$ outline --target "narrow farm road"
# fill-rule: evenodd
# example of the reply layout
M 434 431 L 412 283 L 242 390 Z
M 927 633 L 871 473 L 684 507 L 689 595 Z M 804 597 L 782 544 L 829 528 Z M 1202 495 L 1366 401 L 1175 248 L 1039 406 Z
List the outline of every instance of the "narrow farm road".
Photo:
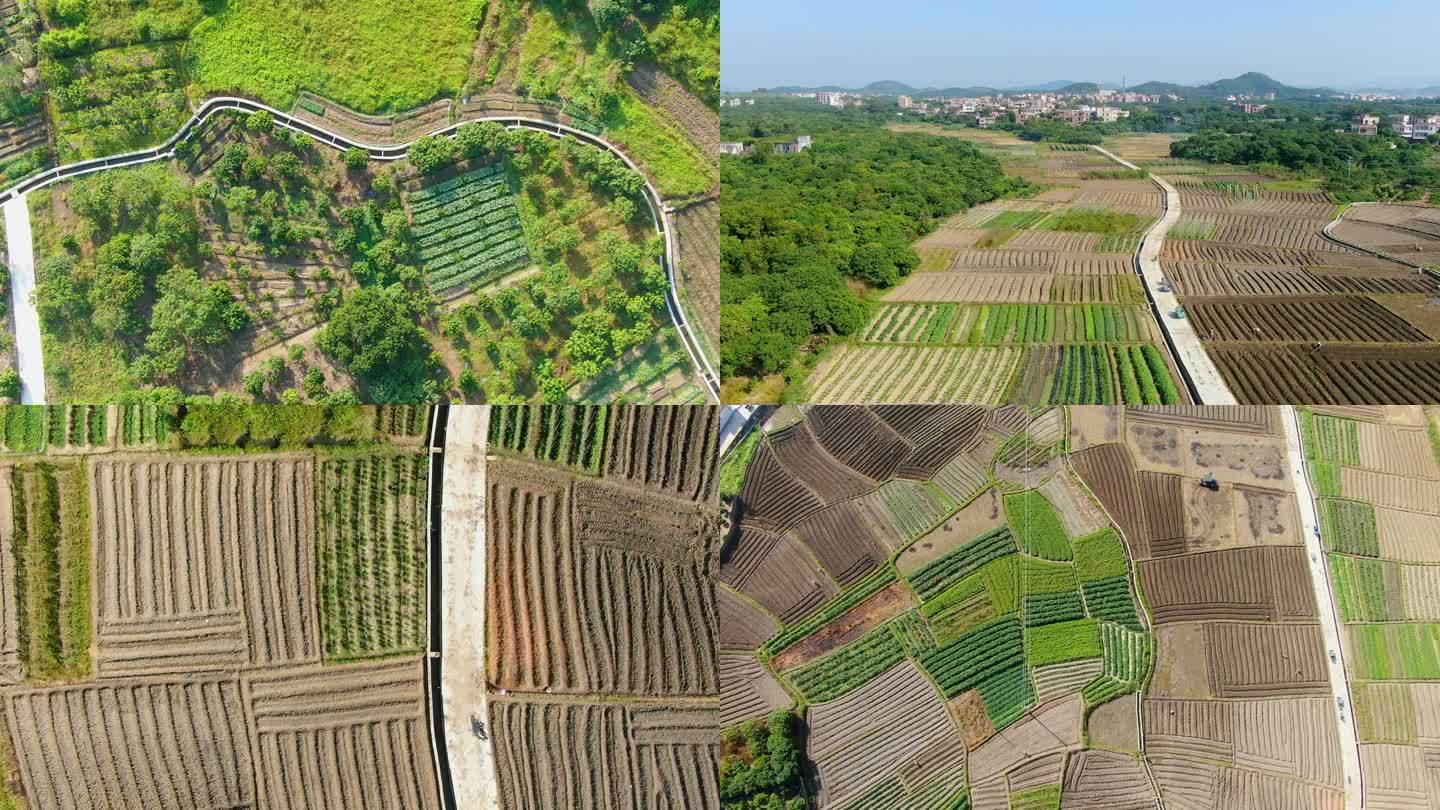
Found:
M 490 736 L 486 688 L 485 641 L 486 573 L 485 547 L 486 463 L 489 408 L 484 406 L 453 406 L 448 409 L 444 448 L 440 543 L 442 561 L 441 594 L 444 649 L 441 692 L 444 711 L 444 736 L 457 809 L 495 810 L 499 806 L 494 757 Z
M 126 167 L 174 157 L 176 146 L 213 114 L 226 111 L 248 113 L 267 111 L 279 126 L 310 136 L 318 142 L 340 150 L 357 147 L 365 150 L 374 161 L 397 161 L 404 158 L 415 139 L 400 144 L 386 145 L 361 142 L 250 99 L 230 96 L 220 96 L 206 99 L 172 137 L 159 146 L 111 157 L 91 159 L 55 167 L 21 181 L 0 193 L 0 203 L 5 204 L 8 221 L 10 204 L 28 193 L 60 181 L 112 168 Z M 700 383 L 713 402 L 720 402 L 720 377 L 705 354 L 681 303 L 675 262 L 677 252 L 672 228 L 667 227 L 667 208 L 658 191 L 637 164 L 619 147 L 594 134 L 561 123 L 520 115 L 495 115 L 471 118 L 434 129 L 427 136 L 450 136 L 464 124 L 492 121 L 512 129 L 530 129 L 558 138 L 569 136 L 610 152 L 643 178 L 646 202 L 657 234 L 662 237 L 665 249 L 662 264 L 669 282 L 666 297 L 667 310 L 687 351 Z M 42 364 L 40 398 L 35 402 L 43 402 L 43 368 Z M 28 212 L 25 227 L 27 251 L 29 243 Z
M 21 403 L 45 403 L 45 378 L 42 341 L 38 315 L 32 299 L 35 283 L 34 260 L 30 218 L 26 196 L 19 195 L 6 200 L 3 205 L 4 211 L 13 319 L 15 332 L 18 372 L 21 379 Z
M 1180 194 L 1171 184 L 1154 174 L 1149 174 L 1150 179 L 1160 187 L 1164 196 L 1164 213 L 1145 235 L 1136 256 L 1136 268 L 1151 305 L 1152 312 L 1166 338 L 1172 355 L 1180 366 L 1185 382 L 1197 404 L 1236 404 L 1236 399 L 1206 351 L 1188 317 L 1176 318 L 1172 314 L 1180 304 L 1173 291 L 1162 289 L 1163 272 L 1159 260 L 1165 237 L 1181 216 Z M 1097 145 L 1092 148 L 1128 169 L 1142 171 L 1139 167 Z
M 1339 616 L 1334 601 L 1327 556 L 1324 552 L 1318 519 L 1318 511 L 1306 468 L 1298 413 L 1293 405 L 1282 406 L 1289 466 L 1298 504 L 1320 624 L 1325 642 L 1328 671 L 1332 692 L 1336 698 L 1335 715 L 1345 781 L 1345 810 L 1358 810 L 1362 807 L 1363 785 L 1357 735 L 1341 637 Z

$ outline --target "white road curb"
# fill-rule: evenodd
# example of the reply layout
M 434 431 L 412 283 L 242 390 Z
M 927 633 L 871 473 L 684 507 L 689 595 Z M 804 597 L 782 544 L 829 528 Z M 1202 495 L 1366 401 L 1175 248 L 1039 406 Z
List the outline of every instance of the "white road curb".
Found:
M 36 283 L 30 218 L 26 197 L 20 196 L 5 201 L 3 205 L 5 222 L 13 320 L 15 331 L 18 372 L 21 379 L 21 403 L 42 405 L 46 400 L 43 346 L 38 315 L 32 296 Z

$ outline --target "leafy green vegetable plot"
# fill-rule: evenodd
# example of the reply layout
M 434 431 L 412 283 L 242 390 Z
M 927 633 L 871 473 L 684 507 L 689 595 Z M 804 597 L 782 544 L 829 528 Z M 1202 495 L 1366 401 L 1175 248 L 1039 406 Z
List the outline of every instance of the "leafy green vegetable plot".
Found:
M 1008 522 L 1020 548 L 1029 554 L 1047 560 L 1067 561 L 1073 559 L 1074 553 L 1069 540 L 1052 506 L 1038 490 L 1028 490 L 1024 492 L 1007 495 L 1003 501 Z

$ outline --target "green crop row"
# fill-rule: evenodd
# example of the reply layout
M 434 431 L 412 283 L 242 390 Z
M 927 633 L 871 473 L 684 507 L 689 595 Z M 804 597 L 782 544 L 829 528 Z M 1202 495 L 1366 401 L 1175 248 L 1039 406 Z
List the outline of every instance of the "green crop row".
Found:
M 918 662 L 948 697 L 977 686 L 983 681 L 1004 670 L 1023 667 L 1023 632 L 1019 621 L 1013 616 L 1003 616 L 985 623 L 965 633 L 955 640 L 918 657 Z
M 1387 604 L 1385 583 L 1387 570 L 1392 570 L 1397 564 L 1393 562 L 1331 553 L 1328 557 L 1338 605 L 1343 622 L 1382 622 L 1403 617 L 1390 616 Z M 1391 577 L 1398 581 L 1397 571 Z
M 594 473 L 600 473 L 611 407 L 602 405 L 565 406 L 543 405 L 493 405 L 490 417 L 488 440 L 491 446 L 502 448 L 529 457 L 574 467 Z
M 1440 680 L 1440 623 L 1393 623 L 1388 624 L 1358 624 L 1348 626 L 1353 648 L 1359 651 L 1355 676 L 1363 680 Z
M 1380 555 L 1374 506 L 1364 502 L 1327 497 L 1318 499 L 1321 531 L 1328 550 L 1365 557 L 1376 557 Z
M 1059 810 L 1061 799 L 1061 785 L 1055 784 L 1041 786 L 1015 792 L 1010 799 L 1010 810 Z
M 1128 571 L 1128 559 L 1123 541 L 1117 532 L 1111 527 L 1107 527 L 1074 541 L 1074 557 L 1077 577 L 1083 582 L 1097 581 L 1125 575 Z
M 1046 211 L 1004 211 L 991 218 L 981 225 L 982 228 L 992 228 L 996 227 L 1021 229 L 1032 228 L 1038 225 L 1049 217 L 1050 213 Z
M 792 672 L 788 676 L 795 687 L 812 703 L 824 702 L 836 699 L 860 687 L 905 658 L 905 650 L 889 627 L 885 625 L 871 631 L 856 641 L 829 655 Z
M 764 655 L 773 656 L 810 635 L 832 620 L 859 604 L 896 580 L 896 573 L 888 566 L 876 571 L 852 586 L 802 621 L 785 628 L 763 646 Z
M 1356 466 L 1360 465 L 1358 426 L 1353 420 L 1314 413 L 1308 421 L 1313 434 L 1314 461 L 1331 462 L 1349 466 Z
M 888 625 L 909 656 L 917 656 L 936 648 L 936 640 L 929 627 L 918 611 L 910 610 L 895 619 Z
M 878 489 L 886 510 L 893 520 L 895 527 L 906 539 L 914 540 L 933 527 L 938 520 L 953 511 L 956 506 L 944 492 L 930 483 L 918 483 L 895 478 Z
M 150 402 L 122 404 L 120 417 L 121 421 L 121 441 L 124 446 L 155 444 L 165 445 L 174 429 L 177 410 L 173 407 L 163 406 Z
M 1071 621 L 1086 618 L 1086 612 L 1079 593 L 1075 591 L 1063 592 L 1027 594 L 1022 599 L 1021 614 L 1024 624 L 1028 628 Z
M 990 672 L 977 682 L 975 687 L 979 693 L 987 714 L 995 730 L 1001 730 L 1017 720 L 1036 703 L 1036 696 L 1028 673 L 1021 661 Z
M 4 449 L 9 452 L 18 453 L 38 453 L 44 448 L 46 439 L 46 405 L 5 405 L 0 407 L 0 423 L 3 423 L 3 433 Z
M 1025 658 L 1031 668 L 1089 658 L 1099 658 L 1102 654 L 1100 626 L 1095 620 L 1086 618 L 1024 629 Z
M 1113 622 L 1124 627 L 1137 631 L 1142 630 L 1136 605 L 1130 589 L 1129 577 L 1123 574 L 1112 578 L 1085 583 L 1082 587 L 1086 608 L 1089 616 L 1100 621 Z
M 1017 544 L 1030 555 L 1048 560 L 1067 561 L 1073 559 L 1073 549 L 1061 523 L 1052 506 L 1037 489 L 1005 495 L 1004 504 L 1007 521 L 1015 535 Z
M 965 578 L 991 561 L 1015 552 L 1017 546 L 1007 526 L 1002 526 L 988 532 L 929 563 L 908 577 L 910 585 L 923 600 L 931 599 L 954 583 Z
M 1046 399 L 1049 404 L 1114 404 L 1114 393 L 1112 389 L 1112 376 L 1106 346 L 1066 345 L 1059 347 L 1059 357 Z

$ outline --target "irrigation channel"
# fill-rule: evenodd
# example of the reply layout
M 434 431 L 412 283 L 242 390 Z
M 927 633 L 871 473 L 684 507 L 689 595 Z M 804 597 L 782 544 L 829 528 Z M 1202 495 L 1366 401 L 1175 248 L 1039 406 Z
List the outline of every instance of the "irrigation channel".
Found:
M 1166 316 L 1177 311 L 1179 302 L 1173 291 L 1162 288 L 1163 274 L 1159 259 L 1166 234 L 1179 219 L 1181 211 L 1179 192 L 1170 183 L 1097 145 L 1092 145 L 1092 149 L 1128 169 L 1146 174 L 1163 191 L 1163 215 L 1145 234 L 1135 255 L 1135 270 L 1148 297 L 1152 315 L 1158 324 L 1193 401 L 1197 404 L 1236 404 L 1236 399 L 1206 351 L 1188 318 Z
M 1325 642 L 1328 673 L 1332 692 L 1336 699 L 1335 718 L 1345 781 L 1345 810 L 1358 810 L 1362 807 L 1363 781 L 1357 735 L 1341 637 L 1339 615 L 1333 596 L 1331 575 L 1320 532 L 1317 506 L 1306 468 L 1299 414 L 1294 405 L 1286 405 L 1282 407 L 1289 466 L 1298 504 L 1319 621 Z
M 426 701 L 428 706 L 434 764 L 443 807 L 449 810 L 456 807 L 445 732 L 443 703 L 439 698 L 442 688 L 442 644 L 444 636 L 439 618 L 443 608 L 441 549 L 442 515 L 446 431 L 449 405 L 439 404 L 431 408 L 426 503 L 427 527 L 427 590 L 426 613 L 427 634 L 426 665 Z
M 215 113 L 229 111 L 248 113 L 268 111 L 279 125 L 341 150 L 357 147 L 365 150 L 373 161 L 396 161 L 404 158 L 417 138 L 397 145 L 377 145 L 357 141 L 253 100 L 231 96 L 208 98 L 171 138 L 156 147 L 111 157 L 90 159 L 56 167 L 27 178 L 0 193 L 0 202 L 5 208 L 8 222 L 13 205 L 24 208 L 26 194 L 61 181 L 108 169 L 132 166 L 175 157 L 175 147 Z M 672 229 L 666 225 L 666 205 L 649 179 L 623 150 L 598 136 L 564 124 L 518 115 L 498 115 L 471 118 L 429 131 L 427 136 L 450 136 L 460 127 L 468 123 L 497 122 L 511 129 L 531 129 L 558 138 L 569 136 L 612 153 L 643 178 L 646 201 L 657 233 L 663 237 L 665 249 L 662 261 L 669 283 L 666 298 L 667 309 L 702 384 L 712 401 L 719 403 L 719 376 L 705 355 L 682 308 L 675 265 L 676 246 Z M 28 351 L 40 371 L 39 399 L 21 399 L 25 402 L 43 402 L 43 359 L 35 310 L 27 289 L 23 298 L 19 294 L 20 285 L 12 283 L 12 300 L 17 322 L 17 350 L 23 358 Z M 37 326 L 33 340 L 18 329 L 26 318 L 33 318 Z M 29 233 L 28 210 L 25 214 L 24 230 Z M 13 257 L 11 263 L 12 278 L 17 273 Z M 33 266 L 30 275 L 33 285 Z

